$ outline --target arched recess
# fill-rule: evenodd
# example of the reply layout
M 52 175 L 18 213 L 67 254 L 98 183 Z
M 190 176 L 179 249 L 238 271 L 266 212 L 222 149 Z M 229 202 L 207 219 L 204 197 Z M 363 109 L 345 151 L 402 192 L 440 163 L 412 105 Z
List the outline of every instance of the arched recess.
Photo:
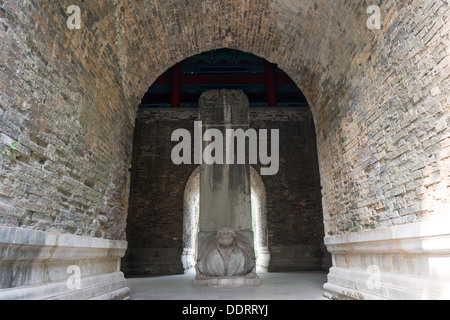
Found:
M 195 135 L 193 124 L 198 114 L 198 106 L 192 107 L 192 93 L 202 91 L 195 85 L 195 91 L 186 89 L 183 84 L 199 83 L 204 85 L 206 77 L 209 85 L 233 85 L 229 78 L 239 85 L 246 84 L 257 84 L 256 89 L 247 89 L 250 105 L 250 124 L 256 130 L 281 130 L 282 143 L 280 159 L 282 165 L 276 176 L 264 177 L 264 184 L 259 174 L 252 170 L 253 207 L 264 215 L 255 217 L 255 230 L 258 259 L 258 272 L 267 271 L 270 259 L 270 272 L 297 268 L 300 264 L 290 259 L 294 257 L 303 257 L 312 247 L 310 241 L 322 243 L 323 225 L 318 224 L 315 232 L 304 232 L 304 228 L 316 228 L 316 224 L 305 218 L 308 214 L 322 220 L 320 192 L 313 125 L 309 108 L 300 95 L 287 95 L 293 92 L 293 85 L 302 94 L 298 87 L 281 68 L 273 66 L 276 75 L 275 85 L 278 103 L 276 107 L 261 106 L 267 97 L 261 94 L 261 82 L 266 88 L 269 77 L 265 75 L 268 64 L 264 59 L 245 52 L 231 54 L 232 61 L 224 51 L 241 51 L 224 48 L 210 57 L 206 51 L 198 57 L 192 57 L 181 62 L 177 74 L 171 67 L 155 81 L 142 99 L 136 121 L 132 169 L 132 182 L 130 186 L 130 209 L 127 223 L 128 247 L 123 270 L 128 276 L 137 272 L 148 274 L 178 274 L 194 268 L 195 240 L 196 229 L 195 206 L 199 198 L 195 191 L 199 186 L 194 177 L 199 174 L 195 171 L 196 165 L 176 165 L 169 160 L 174 143 L 169 140 L 174 130 L 183 128 Z M 182 75 L 180 91 L 187 96 L 175 107 L 171 102 L 171 87 L 174 74 Z M 217 67 L 217 60 L 228 82 L 219 82 L 225 78 L 216 75 L 213 80 L 203 74 L 205 66 Z M 267 219 L 271 226 L 270 241 L 273 252 L 271 261 L 268 249 Z M 235 74 L 236 66 L 240 66 L 237 79 L 229 76 Z M 226 65 L 234 68 L 223 71 Z M 292 146 L 298 146 L 299 150 L 294 150 Z M 266 187 L 270 197 L 266 198 Z M 269 209 L 266 214 L 266 202 Z M 296 232 L 296 226 L 302 229 Z
M 324 0 L 310 1 L 264 0 L 229 2 L 214 1 L 208 2 L 196 1 L 187 6 L 184 2 L 154 1 L 145 0 L 138 5 L 131 1 L 125 6 L 117 8 L 117 20 L 122 24 L 118 28 L 117 42 L 120 54 L 119 67 L 126 72 L 121 79 L 132 107 L 136 107 L 148 88 L 165 70 L 189 57 L 206 51 L 224 48 L 231 48 L 254 54 L 276 64 L 289 75 L 305 95 L 312 112 L 317 135 L 318 155 L 323 192 L 324 227 L 326 235 L 331 235 L 349 232 L 353 225 L 352 217 L 355 204 L 344 198 L 341 202 L 340 195 L 354 194 L 355 202 L 366 200 L 358 189 L 364 189 L 367 184 L 364 178 L 359 184 L 358 174 L 361 170 L 362 162 L 354 163 L 353 159 L 358 158 L 359 148 L 366 149 L 364 145 L 373 143 L 369 133 L 380 131 L 381 123 L 392 115 L 381 116 L 389 109 L 396 115 L 395 108 L 387 108 L 397 101 L 389 101 L 390 97 L 397 97 L 395 86 L 388 87 L 389 97 L 382 89 L 385 85 L 381 82 L 393 75 L 391 65 L 401 65 L 403 56 L 396 51 L 397 62 L 387 57 L 391 50 L 380 50 L 381 47 L 391 48 L 391 42 L 384 41 L 383 36 L 387 32 L 376 32 L 367 28 L 367 3 L 363 2 L 330 3 Z M 384 15 L 383 28 L 387 31 L 394 20 L 387 17 L 395 16 L 397 22 L 412 8 L 383 4 Z M 364 216 L 369 209 L 376 217 L 376 201 L 370 201 L 369 207 L 358 214 Z M 335 191 L 335 185 L 350 181 L 344 185 L 344 190 Z M 380 146 L 375 146 L 367 152 L 374 156 Z M 346 214 L 350 219 L 340 219 L 341 214 Z M 372 119 L 381 119 L 371 127 Z M 391 61 L 381 65 L 375 61 Z M 402 10 L 402 15 L 397 13 L 398 8 Z M 348 156 L 338 156 L 348 152 Z
M 435 173 L 434 152 L 429 150 L 430 143 L 437 150 L 445 148 L 441 145 L 407 138 L 429 128 L 440 128 L 433 140 L 442 141 L 448 135 L 445 124 L 448 117 L 448 99 L 444 96 L 448 91 L 448 61 L 445 54 L 448 50 L 447 24 L 448 6 L 445 2 L 416 0 L 404 5 L 388 1 L 380 4 L 382 15 L 382 30 L 367 29 L 368 5 L 365 1 L 334 2 L 324 1 L 255 0 L 229 3 L 219 1 L 201 2 L 188 6 L 183 2 L 172 2 L 166 7 L 163 2 L 144 1 L 133 9 L 123 7 L 116 17 L 122 24 L 116 41 L 121 49 L 119 65 L 126 73 L 121 77 L 131 105 L 135 107 L 147 86 L 169 67 L 185 58 L 204 51 L 222 48 L 233 48 L 252 53 L 277 64 L 290 75 L 307 98 L 312 111 L 316 132 L 321 184 L 325 233 L 327 247 L 334 250 L 333 243 L 348 243 L 347 235 L 356 242 L 359 232 L 419 222 L 444 212 L 439 201 L 449 197 L 439 195 L 434 198 L 422 195 L 443 175 Z M 332 279 L 344 278 L 342 282 L 349 283 L 344 274 L 350 268 L 365 270 L 353 256 L 348 258 L 341 255 L 347 248 L 339 249 L 332 264 L 344 275 L 328 277 Z M 415 30 L 425 30 L 420 38 Z M 440 112 L 430 112 L 430 105 Z M 433 72 L 418 72 L 422 69 L 430 71 L 433 66 Z M 136 30 L 137 25 L 145 25 L 142 29 Z M 404 172 L 414 173 L 405 178 Z M 139 78 L 138 84 L 129 80 Z M 425 25 L 434 25 L 430 31 Z M 391 260 L 391 251 L 385 256 Z
M 182 262 L 185 273 L 195 273 L 195 259 L 196 237 L 198 230 L 198 218 L 200 194 L 199 192 L 200 188 L 200 167 L 197 167 L 193 172 L 186 184 L 183 201 L 183 245 Z
M 231 2 L 219 1 L 139 1 L 123 0 L 101 7 L 98 1 L 83 2 L 82 9 L 90 15 L 83 22 L 83 32 L 67 32 L 64 2 L 55 2 L 41 6 L 21 6 L 10 0 L 2 43 L 7 47 L 14 48 L 16 60 L 6 60 L 2 83 L 17 85 L 4 87 L 2 99 L 8 131 L 2 132 L 4 140 L 9 131 L 26 144 L 25 153 L 42 152 L 48 144 L 45 156 L 51 158 L 47 166 L 17 162 L 15 170 L 6 170 L 5 190 L 17 190 L 16 172 L 23 177 L 36 177 L 26 189 L 45 187 L 60 192 L 56 181 L 69 182 L 67 188 L 75 192 L 71 199 L 58 195 L 50 200 L 41 198 L 56 206 L 57 217 L 45 217 L 46 222 L 22 226 L 28 208 L 36 208 L 36 196 L 23 193 L 14 198 L 2 196 L 8 205 L 2 207 L 3 224 L 112 239 L 125 240 L 131 144 L 136 105 L 149 84 L 168 67 L 195 53 L 216 48 L 231 47 L 254 53 L 278 64 L 289 73 L 308 98 L 315 117 L 324 200 L 325 228 L 328 237 L 348 235 L 366 249 L 367 243 L 356 238 L 355 234 L 364 229 L 408 225 L 417 220 L 425 220 L 434 215 L 444 215 L 449 192 L 445 184 L 447 162 L 449 69 L 448 1 L 416 0 L 407 2 L 381 1 L 382 31 L 366 28 L 368 3 L 364 1 L 328 1 L 248 0 Z M 364 269 L 352 255 L 347 258 L 337 254 L 337 268 L 342 262 L 341 271 L 354 267 Z M 79 201 L 82 209 L 89 208 L 82 218 L 65 210 Z M 347 243 L 345 238 L 328 238 L 330 242 Z M 48 183 L 48 178 L 54 175 L 65 177 Z M 36 61 L 36 70 L 30 70 L 30 61 Z M 42 17 L 33 23 L 27 17 L 37 16 Z M 42 216 L 52 212 L 42 206 Z M 64 62 L 65 68 L 71 72 L 62 72 L 60 62 Z M 77 224 L 72 219 L 88 219 Z M 23 89 L 31 94 L 16 94 Z M 92 188 L 92 180 L 101 183 Z M 52 35 L 51 40 L 39 35 Z M 442 176 L 442 184 L 434 191 Z M 30 126 L 30 118 L 37 122 Z
M 186 185 L 184 194 L 183 205 L 183 252 L 181 257 L 184 271 L 186 273 L 195 273 L 196 241 L 196 237 L 198 230 L 199 204 L 200 196 L 200 167 L 197 167 L 192 173 Z M 250 165 L 251 198 L 252 206 L 252 220 L 253 224 L 255 252 L 257 259 L 257 273 L 267 272 L 270 260 L 270 254 L 268 246 L 268 232 L 266 202 L 266 191 L 262 179 L 256 170 Z
M 251 200 L 252 208 L 252 216 L 253 228 L 255 243 L 255 248 L 257 259 L 257 272 L 267 272 L 268 270 L 270 260 L 270 256 L 268 240 L 268 225 L 267 221 L 266 196 L 266 191 L 263 180 L 257 171 L 250 165 Z

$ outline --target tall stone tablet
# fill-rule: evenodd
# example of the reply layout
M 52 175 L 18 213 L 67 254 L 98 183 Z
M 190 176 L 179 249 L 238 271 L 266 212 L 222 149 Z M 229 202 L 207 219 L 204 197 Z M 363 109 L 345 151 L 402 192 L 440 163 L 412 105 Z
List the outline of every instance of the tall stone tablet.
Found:
M 199 230 L 197 241 L 197 251 L 196 278 L 193 284 L 200 285 L 256 285 L 261 283 L 255 272 L 255 258 L 253 241 L 250 185 L 250 167 L 248 159 L 248 140 L 245 144 L 245 162 L 237 161 L 237 148 L 242 146 L 236 140 L 232 149 L 225 139 L 235 139 L 227 133 L 227 129 L 241 129 L 245 132 L 249 127 L 249 102 L 247 96 L 240 90 L 214 90 L 203 93 L 199 102 L 199 117 L 203 125 L 202 132 L 205 132 L 207 137 L 211 136 L 219 137 L 219 130 L 224 140 L 216 143 L 215 156 L 219 152 L 218 148 L 223 148 L 223 157 L 217 157 L 218 161 L 208 161 L 205 157 L 200 167 L 200 197 Z M 211 141 L 203 142 L 203 150 L 207 151 L 216 140 L 211 137 Z M 232 159 L 236 161 L 226 161 Z

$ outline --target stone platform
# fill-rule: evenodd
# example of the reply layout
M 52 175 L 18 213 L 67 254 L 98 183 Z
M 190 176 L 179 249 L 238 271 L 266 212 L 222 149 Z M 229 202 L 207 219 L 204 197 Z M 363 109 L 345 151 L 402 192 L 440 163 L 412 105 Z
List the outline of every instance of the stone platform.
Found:
M 198 279 L 193 279 L 191 283 L 195 286 L 201 286 L 222 287 L 229 287 L 252 286 L 258 286 L 262 283 L 259 277 L 248 278 L 242 277 L 234 277 L 232 278 L 220 278 Z
M 127 245 L 126 241 L 113 240 L 43 231 L 4 226 L 0 226 L 0 300 L 119 300 L 127 298 L 130 290 L 126 285 L 124 274 L 120 270 L 120 260 L 124 256 Z M 73 287 L 68 284 L 75 275 L 70 267 L 77 267 L 79 271 L 79 287 Z
M 402 300 L 450 300 L 450 218 L 443 218 L 434 220 L 417 222 L 380 229 L 363 231 L 344 235 L 324 237 L 328 251 L 332 254 L 332 266 L 327 277 L 328 281 L 324 286 L 325 296 L 331 299 L 361 299 L 368 300 L 379 299 Z

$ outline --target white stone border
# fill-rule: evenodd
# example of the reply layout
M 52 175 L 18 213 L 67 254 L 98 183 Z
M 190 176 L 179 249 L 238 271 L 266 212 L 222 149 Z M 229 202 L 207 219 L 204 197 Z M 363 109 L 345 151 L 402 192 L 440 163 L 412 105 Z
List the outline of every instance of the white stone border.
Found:
M 126 298 L 129 292 L 124 275 L 120 270 L 120 260 L 124 255 L 127 248 L 127 241 L 102 239 L 98 238 L 33 230 L 6 226 L 0 226 L 0 271 L 4 277 L 14 277 L 12 273 L 19 273 L 27 271 L 26 280 L 18 287 L 0 289 L 0 300 L 19 300 L 62 299 L 66 300 L 77 299 L 117 299 Z M 82 271 L 80 289 L 70 290 L 67 285 L 67 278 L 71 275 L 66 272 L 67 264 L 80 264 Z M 14 264 L 14 272 L 9 268 Z
M 99 238 L 75 235 L 44 231 L 35 230 L 15 227 L 4 226 L 0 226 L 0 244 L 8 244 L 29 245 L 71 247 L 75 245 L 77 247 L 106 248 L 127 249 L 127 241 L 119 240 L 110 240 Z
M 328 275 L 328 281 L 324 286 L 325 296 L 329 298 L 348 299 L 450 299 L 450 272 L 448 268 L 450 264 L 450 218 L 440 218 L 431 220 L 373 230 L 369 230 L 345 235 L 325 237 L 325 244 L 332 255 L 333 265 Z M 367 272 L 365 264 L 360 264 L 361 260 L 379 262 L 380 271 L 378 275 L 378 284 L 375 289 L 368 285 L 368 279 L 371 275 Z M 387 267 L 393 265 L 394 261 L 401 261 L 408 266 L 409 273 L 400 273 Z
M 14 288 L 0 290 L 0 300 L 106 300 L 123 299 L 127 297 L 130 291 L 126 286 L 126 281 L 122 272 L 117 272 L 85 278 L 81 280 L 81 289 L 72 291 L 68 291 L 65 281 L 52 282 L 39 285 Z
M 367 230 L 355 233 L 350 233 L 343 235 L 325 237 L 325 245 L 329 246 L 330 245 L 341 245 L 367 242 L 391 240 L 402 240 L 418 238 L 422 239 L 441 236 L 450 236 L 450 218 L 441 218 L 427 221 L 416 222 L 402 225 L 398 225 L 386 228 L 371 230 Z M 450 252 L 450 242 L 439 242 L 434 244 L 438 246 L 434 249 L 442 248 L 446 254 Z

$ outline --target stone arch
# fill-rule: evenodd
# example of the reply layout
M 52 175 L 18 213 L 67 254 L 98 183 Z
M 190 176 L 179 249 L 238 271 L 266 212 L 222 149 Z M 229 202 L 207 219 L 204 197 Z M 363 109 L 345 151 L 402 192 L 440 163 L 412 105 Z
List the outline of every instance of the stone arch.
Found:
M 257 265 L 257 272 L 268 272 L 269 263 L 270 261 L 270 256 L 268 236 L 267 210 L 266 205 L 267 197 L 264 183 L 261 177 L 257 171 L 253 166 L 250 166 L 251 202 L 252 200 L 252 217 L 254 221 L 253 225 L 253 229 L 255 241 L 255 247 L 257 259 L 256 263 Z
M 181 259 L 185 273 L 195 273 L 195 261 L 196 235 L 198 231 L 198 211 L 200 184 L 200 167 L 197 167 L 192 173 L 189 178 L 185 188 L 183 203 L 183 251 Z M 270 259 L 270 254 L 268 244 L 268 232 L 266 202 L 266 192 L 263 180 L 257 171 L 250 165 L 250 176 L 251 190 L 253 227 L 255 242 L 255 248 L 257 259 L 257 272 L 267 272 Z
M 110 241 L 125 240 L 132 143 L 137 105 L 144 92 L 164 70 L 187 57 L 203 51 L 227 47 L 253 53 L 277 64 L 291 76 L 305 95 L 312 109 L 316 126 L 327 247 L 336 253 L 333 265 L 348 287 L 358 287 L 347 281 L 345 270 L 355 267 L 363 270 L 367 266 L 341 254 L 349 249 L 338 244 L 367 242 L 368 236 L 359 231 L 373 229 L 373 239 L 385 242 L 383 228 L 402 227 L 447 215 L 449 194 L 446 182 L 448 164 L 449 74 L 449 44 L 448 31 L 450 10 L 447 1 L 413 0 L 407 2 L 384 1 L 380 4 L 382 16 L 381 31 L 366 28 L 367 16 L 367 1 L 336 1 L 248 0 L 228 2 L 224 1 L 123 0 L 106 5 L 91 0 L 79 5 L 84 13 L 82 32 L 68 32 L 65 2 L 18 6 L 15 1 L 5 1 L 8 8 L 3 14 L 6 33 L 2 33 L 2 44 L 16 53 L 13 58 L 6 52 L 1 58 L 4 69 L 2 93 L 2 142 L 19 141 L 19 157 L 2 168 L 3 185 L 1 225 L 8 227 L 100 238 L 105 247 L 118 245 Z M 44 185 L 46 198 L 41 204 L 37 196 Z M 399 273 L 389 269 L 390 262 L 383 264 L 383 273 Z M 366 246 L 360 246 L 362 256 L 369 254 Z M 16 177 L 31 177 L 26 182 Z M 391 251 L 382 254 L 390 259 Z M 353 255 L 356 247 L 349 245 Z M 446 277 L 433 274 L 434 279 Z M 401 273 L 409 273 L 406 266 Z M 399 246 L 397 252 L 404 253 Z
M 200 167 L 197 167 L 192 173 L 189 178 L 185 188 L 183 203 L 183 251 L 181 259 L 185 273 L 195 273 L 195 259 L 196 237 L 198 230 L 198 211 L 199 207 L 200 173 Z
M 53 230 L 117 240 L 126 240 L 125 228 L 129 204 L 127 200 L 133 136 L 137 105 L 148 87 L 159 75 L 179 61 L 200 52 L 221 48 L 233 48 L 257 55 L 277 64 L 296 82 L 311 106 L 315 124 L 322 185 L 325 231 L 327 236 L 346 234 L 352 230 L 383 227 L 423 220 L 442 212 L 441 196 L 437 194 L 430 202 L 405 191 L 409 181 L 396 179 L 394 185 L 388 178 L 397 175 L 399 158 L 397 145 L 414 133 L 415 125 L 408 126 L 404 131 L 397 126 L 386 126 L 394 122 L 437 128 L 437 139 L 444 138 L 449 111 L 445 95 L 448 91 L 448 3 L 416 0 L 404 5 L 387 1 L 379 5 L 382 13 L 381 30 L 370 30 L 367 26 L 367 2 L 260 0 L 229 2 L 195 0 L 188 3 L 169 0 L 140 2 L 125 0 L 100 8 L 96 2 L 86 2 L 81 7 L 82 12 L 90 12 L 83 22 L 83 32 L 67 32 L 64 3 L 56 3 L 40 8 L 43 17 L 55 17 L 55 23 L 47 24 L 43 18 L 38 24 L 43 35 L 56 34 L 49 42 L 33 36 L 34 44 L 22 37 L 30 31 L 30 20 L 12 18 L 5 44 L 24 56 L 31 50 L 34 58 L 42 62 L 42 72 L 32 78 L 37 85 L 32 99 L 17 98 L 11 90 L 3 105 L 21 105 L 37 123 L 32 133 L 17 131 L 25 116 L 20 111 L 11 111 L 12 131 L 4 133 L 4 140 L 13 139 L 24 142 L 33 152 L 50 143 L 60 151 L 50 159 L 62 165 L 61 175 L 73 177 L 76 191 L 97 184 L 87 206 L 92 218 L 81 226 L 64 223 L 71 219 L 62 218 L 56 227 L 40 224 L 39 230 Z M 438 150 L 428 150 L 418 141 L 414 145 L 419 150 L 408 164 L 412 173 L 425 162 L 430 171 L 434 161 L 430 154 L 439 154 L 447 145 L 434 144 Z M 28 211 L 24 209 L 18 214 L 8 208 L 8 224 L 34 228 L 33 222 L 24 220 Z M 393 215 L 378 221 L 379 212 L 401 205 L 408 219 Z M 15 68 L 8 67 L 8 78 L 21 73 L 20 81 L 27 82 L 28 67 Z M 20 8 L 14 5 L 9 14 L 13 17 L 22 15 Z M 31 6 L 25 9 L 23 15 L 34 16 L 36 9 Z M 51 72 L 62 68 L 61 61 L 73 72 Z M 347 199 L 340 199 L 335 188 L 341 186 L 339 194 L 348 195 Z M 426 187 L 427 183 L 419 176 L 416 184 Z M 23 196 L 26 206 L 33 207 L 33 201 Z M 433 104 L 435 112 L 427 112 L 426 104 Z M 427 24 L 434 25 L 433 30 L 423 29 Z M 54 205 L 63 207 L 63 197 Z M 364 186 L 377 185 L 373 192 Z M 434 71 L 417 73 L 420 68 Z M 90 170 L 95 162 L 99 170 Z M 11 207 L 21 201 L 12 200 Z M 418 35 L 416 29 L 424 31 Z M 432 63 L 426 61 L 433 56 Z
M 132 16 L 132 23 L 121 28 L 117 38 L 124 54 L 119 64 L 127 71 L 125 80 L 140 79 L 132 86 L 126 85 L 133 109 L 139 104 L 139 100 L 160 74 L 177 63 L 198 53 L 221 48 L 231 48 L 254 54 L 276 64 L 290 76 L 305 96 L 311 109 L 317 135 L 318 158 L 323 189 L 323 204 L 325 235 L 331 235 L 350 231 L 350 223 L 344 222 L 338 227 L 337 209 L 343 206 L 336 199 L 333 188 L 336 177 L 344 177 L 352 182 L 346 186 L 345 193 L 354 193 L 355 185 L 363 190 L 365 182 L 359 180 L 349 161 L 350 157 L 334 159 L 346 145 L 350 149 L 356 144 L 371 144 L 367 128 L 360 128 L 359 123 L 368 123 L 370 118 L 379 118 L 381 113 L 367 97 L 378 96 L 377 79 L 389 76 L 390 72 L 380 69 L 374 70 L 373 62 L 381 52 L 376 50 L 382 40 L 380 36 L 366 27 L 367 17 L 366 5 L 352 3 L 332 4 L 326 1 L 314 1 L 258 0 L 231 3 L 224 7 L 219 1 L 208 4 L 199 1 L 189 7 L 179 3 L 171 3 L 167 6 L 146 2 L 138 9 L 132 5 L 123 12 L 117 11 L 118 21 L 127 21 L 127 17 Z M 147 26 L 139 33 L 135 32 L 135 25 Z M 135 10 L 152 12 L 151 16 L 139 14 Z M 151 30 L 161 30 L 160 36 L 156 37 Z M 346 203 L 343 210 L 351 210 L 352 204 Z M 358 27 L 358 38 L 350 31 Z M 375 154 L 378 145 L 369 150 Z M 384 21 L 387 25 L 393 22 Z
M 137 78 L 141 81 L 130 89 L 136 106 L 148 87 L 163 72 L 177 63 L 191 56 L 207 51 L 223 48 L 235 49 L 254 54 L 278 65 L 294 80 L 311 103 L 313 98 L 314 84 L 309 81 L 314 74 L 318 57 L 309 52 L 318 47 L 321 39 L 308 37 L 309 29 L 305 20 L 310 15 L 326 15 L 334 9 L 326 5 L 320 6 L 322 13 L 314 13 L 309 10 L 310 3 L 295 3 L 282 0 L 272 1 L 260 0 L 252 2 L 234 3 L 223 6 L 219 3 L 206 4 L 200 1 L 187 7 L 174 3 L 166 9 L 163 4 L 156 6 L 148 1 L 139 10 L 149 10 L 156 16 L 152 20 L 148 16 L 136 13 L 134 5 L 128 7 L 124 13 L 118 12 L 119 20 L 126 19 L 129 14 L 133 16 L 134 24 L 148 26 L 140 35 L 134 33 L 134 27 L 129 26 L 123 27 L 117 37 L 128 57 L 121 63 L 132 67 L 128 76 Z M 141 44 L 138 51 L 134 45 L 138 38 L 151 40 Z M 328 23 L 319 23 L 313 27 L 324 31 Z M 160 30 L 164 34 L 160 37 L 155 37 L 150 30 Z M 295 57 L 287 53 L 295 48 L 299 49 Z M 169 28 L 166 21 L 171 21 Z M 326 21 L 324 16 L 320 22 Z M 170 32 L 175 28 L 177 32 Z

